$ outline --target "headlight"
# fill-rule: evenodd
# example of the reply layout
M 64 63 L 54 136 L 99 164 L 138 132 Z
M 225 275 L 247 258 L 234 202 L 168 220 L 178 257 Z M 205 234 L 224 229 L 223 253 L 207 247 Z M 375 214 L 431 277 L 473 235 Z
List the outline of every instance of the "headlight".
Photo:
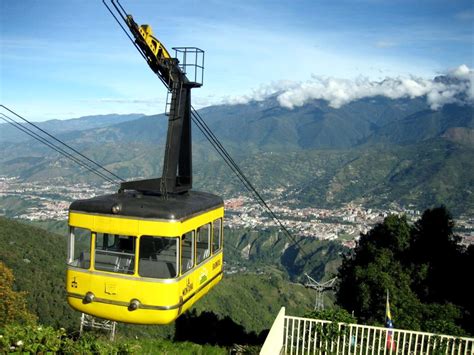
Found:
M 133 311 L 138 309 L 140 305 L 140 304 L 139 300 L 135 299 L 133 299 L 133 301 L 132 299 L 128 308 L 129 311 Z
M 84 298 L 83 301 L 83 303 L 87 304 L 93 302 L 93 301 L 95 297 L 95 295 L 91 292 L 87 292 L 87 293 Z

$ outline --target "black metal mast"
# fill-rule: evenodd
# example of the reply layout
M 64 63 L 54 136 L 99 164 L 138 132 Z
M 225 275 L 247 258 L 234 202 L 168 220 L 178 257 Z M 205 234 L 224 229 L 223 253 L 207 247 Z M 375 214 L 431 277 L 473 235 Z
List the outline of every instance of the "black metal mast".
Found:
M 141 34 L 139 25 L 133 20 L 132 16 L 126 13 L 119 1 L 110 0 L 115 12 L 103 1 L 103 2 L 142 55 L 150 67 L 158 76 L 171 94 L 171 100 L 169 104 L 169 112 L 168 127 L 163 166 L 162 178 L 157 178 L 123 182 L 119 191 L 129 190 L 166 195 L 171 194 L 184 193 L 192 188 L 192 154 L 191 119 L 191 89 L 202 86 L 202 75 L 204 56 L 204 51 L 194 47 L 186 47 L 174 48 L 176 58 L 172 58 L 167 55 L 163 55 L 163 51 L 168 54 L 165 48 L 155 53 L 146 42 Z M 189 80 L 186 73 L 190 68 L 194 69 L 194 81 Z M 134 38 L 129 35 L 116 16 L 122 19 L 129 29 Z M 202 65 L 197 64 L 198 58 L 202 58 Z M 200 69 L 201 76 L 196 75 Z M 180 54 L 181 64 L 178 58 Z

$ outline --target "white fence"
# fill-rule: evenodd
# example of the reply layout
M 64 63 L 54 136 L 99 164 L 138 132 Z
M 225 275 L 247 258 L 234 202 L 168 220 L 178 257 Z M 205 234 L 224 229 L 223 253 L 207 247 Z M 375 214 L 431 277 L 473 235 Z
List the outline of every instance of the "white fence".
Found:
M 427 354 L 474 355 L 474 338 L 465 338 L 421 332 L 353 324 L 333 323 L 328 321 L 288 316 L 284 316 L 284 324 L 282 330 L 280 323 L 275 322 L 274 325 L 280 329 L 275 331 L 276 334 L 283 332 L 283 346 L 280 351 L 264 352 L 264 349 L 268 349 L 267 340 L 277 345 L 281 343 L 276 343 L 268 337 L 260 354 L 277 354 L 281 353 L 294 355 L 305 354 L 355 354 L 359 355 L 378 354 L 411 354 Z M 274 330 L 272 326 L 270 333 Z

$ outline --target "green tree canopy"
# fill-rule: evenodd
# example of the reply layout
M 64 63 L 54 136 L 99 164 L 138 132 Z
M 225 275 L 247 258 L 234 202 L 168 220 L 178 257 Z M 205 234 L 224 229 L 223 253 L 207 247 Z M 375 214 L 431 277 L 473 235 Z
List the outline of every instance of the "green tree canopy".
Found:
M 466 333 L 462 329 L 472 333 L 472 308 L 464 291 L 460 297 L 457 287 L 445 287 L 449 277 L 455 278 L 462 274 L 464 268 L 472 264 L 472 248 L 467 251 L 459 245 L 459 238 L 452 233 L 454 224 L 450 213 L 443 207 L 426 210 L 420 220 L 413 226 L 409 225 L 405 217 L 391 215 L 367 233 L 362 235 L 356 247 L 350 255 L 345 256 L 339 271 L 339 283 L 336 295 L 338 304 L 356 315 L 359 320 L 365 323 L 383 325 L 385 314 L 385 304 L 386 290 L 390 291 L 392 316 L 396 327 L 408 329 L 440 332 L 444 329 L 445 333 L 456 334 Z

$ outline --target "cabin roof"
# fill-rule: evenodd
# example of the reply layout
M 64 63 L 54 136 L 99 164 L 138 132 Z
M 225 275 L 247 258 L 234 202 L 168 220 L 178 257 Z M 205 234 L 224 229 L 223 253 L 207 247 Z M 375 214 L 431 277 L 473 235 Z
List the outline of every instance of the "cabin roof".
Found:
M 128 192 L 98 196 L 88 199 L 74 201 L 69 208 L 70 211 L 92 213 L 115 216 L 121 216 L 135 218 L 172 220 L 182 220 L 187 219 L 197 214 L 223 206 L 223 200 L 218 196 L 206 192 L 190 191 L 183 194 L 170 194 L 165 198 L 161 195 L 149 195 L 136 192 Z M 119 206 L 117 214 L 112 212 L 113 206 Z

